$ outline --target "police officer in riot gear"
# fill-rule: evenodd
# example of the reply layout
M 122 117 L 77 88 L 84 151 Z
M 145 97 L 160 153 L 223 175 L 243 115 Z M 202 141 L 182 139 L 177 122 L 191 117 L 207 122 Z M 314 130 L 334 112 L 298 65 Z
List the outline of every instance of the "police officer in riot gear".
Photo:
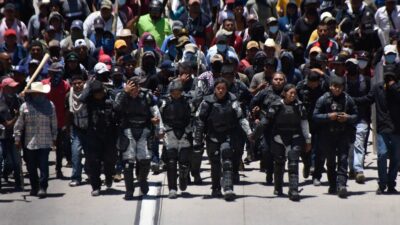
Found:
M 297 99 L 296 87 L 292 84 L 287 84 L 284 88 L 282 94 L 282 98 L 275 101 L 271 104 L 266 115 L 267 122 L 272 128 L 271 152 L 272 152 L 274 160 L 274 185 L 275 187 L 274 194 L 281 196 L 282 194 L 283 179 L 286 156 L 288 159 L 289 186 L 288 194 L 290 199 L 294 201 L 299 201 L 300 199 L 298 188 L 299 183 L 298 168 L 299 157 L 304 145 L 304 139 L 307 144 L 306 147 L 306 151 L 311 150 L 311 134 L 309 133 L 309 129 L 305 107 Z
M 122 153 L 122 157 L 124 168 L 124 174 L 126 189 L 125 199 L 128 200 L 133 198 L 134 187 L 133 178 L 133 170 L 135 162 L 137 161 L 139 165 L 138 178 L 140 188 L 143 195 L 146 195 L 149 189 L 147 179 L 150 169 L 150 164 L 152 153 L 148 146 L 148 140 L 151 134 L 151 127 L 153 123 L 157 125 L 158 136 L 162 136 L 164 129 L 158 107 L 151 93 L 146 89 L 142 89 L 140 86 L 140 77 L 133 77 L 128 80 L 123 92 L 120 92 L 117 96 L 115 102 L 114 107 L 121 117 L 121 132 L 119 135 L 117 143 L 117 147 Z
M 232 140 L 232 134 L 240 127 L 244 130 L 249 139 L 252 139 L 252 133 L 247 120 L 244 116 L 239 104 L 234 95 L 228 92 L 228 82 L 222 78 L 218 78 L 214 84 L 214 94 L 205 97 L 197 112 L 194 134 L 194 148 L 198 148 L 202 146 L 203 134 L 206 133 L 206 146 L 209 159 L 211 163 L 212 191 L 212 197 L 218 197 L 222 196 L 221 189 L 221 183 L 225 193 L 225 200 L 230 201 L 234 200 L 235 196 L 233 189 L 232 171 L 233 167 L 232 162 L 234 151 Z M 222 170 L 223 178 L 221 182 L 221 168 Z
M 281 98 L 280 95 L 286 82 L 286 78 L 284 74 L 280 72 L 275 72 L 272 76 L 271 86 L 263 90 L 256 95 L 252 100 L 250 104 L 250 108 L 252 109 L 253 118 L 255 118 L 256 127 L 255 128 L 255 139 L 261 139 L 260 145 L 262 157 L 261 162 L 262 166 L 266 173 L 266 183 L 271 186 L 273 182 L 273 158 L 270 151 L 270 138 L 269 140 L 271 130 L 270 127 L 265 125 L 265 120 L 260 119 L 260 115 L 265 114 L 268 110 L 271 103 Z
M 337 193 L 340 198 L 346 198 L 347 194 L 346 183 L 347 183 L 348 157 L 349 150 L 355 134 L 355 123 L 357 120 L 357 108 L 352 98 L 347 93 L 343 92 L 345 82 L 343 77 L 335 76 L 336 75 L 330 77 L 330 91 L 326 93 L 318 99 L 313 115 L 314 122 L 322 128 L 318 130 L 318 147 L 321 154 L 317 155 L 315 165 L 315 170 L 313 176 L 314 179 L 320 179 L 322 174 L 325 158 L 327 161 L 327 172 L 329 184 L 329 189 L 328 191 L 331 195 Z M 338 160 L 336 163 L 336 156 Z
M 106 178 L 105 183 L 108 189 L 112 187 L 112 177 L 114 174 L 114 168 L 117 156 L 115 146 L 116 134 L 116 123 L 115 114 L 113 108 L 113 102 L 111 99 L 110 91 L 105 88 L 102 82 L 94 80 L 89 82 L 79 99 L 81 101 L 87 104 L 88 115 L 87 146 L 87 152 L 86 156 L 88 173 L 90 178 L 90 182 L 92 187 L 92 196 L 96 196 L 100 195 L 101 183 L 101 179 L 100 179 L 102 164 L 103 163 L 105 178 Z
M 183 87 L 180 80 L 176 79 L 170 83 L 169 88 L 170 94 L 161 100 L 160 111 L 165 128 L 164 144 L 166 148 L 164 153 L 166 154 L 167 162 L 167 173 L 169 193 L 169 198 L 173 199 L 177 197 L 177 162 L 179 166 L 179 187 L 181 191 L 185 191 L 187 187 L 188 181 L 189 166 L 192 147 L 191 106 L 187 97 L 182 95 Z
M 221 73 L 222 78 L 226 79 L 229 85 L 227 90 L 234 95 L 240 104 L 244 116 L 248 115 L 248 106 L 252 98 L 252 96 L 246 85 L 240 80 L 235 78 L 236 73 L 235 70 L 235 65 L 231 63 L 227 63 L 222 66 Z M 235 147 L 233 162 L 233 178 L 234 184 L 238 184 L 240 180 L 239 171 L 240 164 L 242 160 L 243 153 L 245 144 L 247 139 L 246 134 L 243 130 L 233 133 L 234 137 L 232 138 L 234 141 L 234 149 Z

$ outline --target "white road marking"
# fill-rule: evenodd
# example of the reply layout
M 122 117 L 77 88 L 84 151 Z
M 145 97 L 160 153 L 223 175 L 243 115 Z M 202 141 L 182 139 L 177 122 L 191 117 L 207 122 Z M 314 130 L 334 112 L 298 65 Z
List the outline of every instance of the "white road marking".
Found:
M 140 220 L 139 225 L 154 225 L 155 223 L 157 199 L 152 197 L 159 195 L 161 186 L 150 186 L 149 189 L 148 196 L 152 196 L 149 198 L 147 197 L 143 198 L 141 205 L 140 218 Z

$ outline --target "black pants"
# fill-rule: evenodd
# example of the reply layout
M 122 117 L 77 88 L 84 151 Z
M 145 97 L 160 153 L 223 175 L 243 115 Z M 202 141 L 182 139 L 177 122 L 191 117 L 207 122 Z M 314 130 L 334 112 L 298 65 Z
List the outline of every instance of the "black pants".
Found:
M 177 182 L 178 172 L 177 165 L 179 165 L 179 176 L 182 177 L 186 178 L 188 175 L 190 160 L 191 153 L 192 149 L 190 148 L 182 148 L 178 153 L 178 149 L 166 149 L 165 154 L 166 154 L 167 162 L 167 170 L 168 186 L 169 190 L 177 190 Z
M 300 133 L 295 136 L 291 134 L 292 135 L 279 135 L 280 136 L 283 143 L 281 143 L 274 139 L 278 136 L 278 135 L 273 135 L 271 143 L 271 152 L 273 156 L 274 160 L 274 181 L 275 189 L 281 190 L 283 185 L 283 178 L 285 166 L 286 156 L 287 154 L 288 162 L 289 184 L 289 189 L 298 191 L 298 185 L 299 181 L 298 174 L 298 168 L 299 158 L 302 148 L 304 141 Z
M 315 164 L 315 171 L 313 177 L 317 179 L 321 179 L 324 163 L 326 158 L 327 164 L 327 173 L 329 184 L 331 188 L 346 186 L 348 175 L 347 176 L 348 162 L 348 156 L 350 145 L 350 136 L 345 132 L 340 134 L 322 133 L 318 134 L 318 150 L 316 155 Z
M 87 162 L 87 167 L 90 179 L 91 185 L 93 190 L 100 189 L 101 185 L 101 179 L 100 179 L 102 164 L 103 162 L 104 172 L 106 179 L 111 179 L 114 174 L 117 155 L 115 144 L 115 141 L 112 134 L 108 136 L 98 135 L 93 132 L 88 132 L 88 137 Z
M 71 162 L 71 147 L 70 134 L 65 131 L 67 130 L 58 129 L 58 132 L 56 142 L 56 172 L 61 171 L 62 165 L 62 160 L 65 155 L 67 161 Z
M 222 142 L 215 142 L 208 139 L 206 142 L 207 153 L 211 163 L 211 167 L 212 189 L 215 190 L 221 190 L 221 171 L 223 175 L 223 187 L 224 191 L 233 190 L 233 167 L 232 160 L 234 156 L 234 149 L 232 148 L 232 144 L 231 140 L 227 139 L 226 141 Z
M 50 149 L 41 149 L 31 150 L 27 149 L 24 153 L 26 154 L 26 166 L 29 173 L 29 177 L 32 190 L 36 191 L 40 188 L 39 187 L 45 190 L 48 188 L 49 168 L 49 153 Z M 40 171 L 40 177 L 39 179 L 38 172 L 38 168 Z

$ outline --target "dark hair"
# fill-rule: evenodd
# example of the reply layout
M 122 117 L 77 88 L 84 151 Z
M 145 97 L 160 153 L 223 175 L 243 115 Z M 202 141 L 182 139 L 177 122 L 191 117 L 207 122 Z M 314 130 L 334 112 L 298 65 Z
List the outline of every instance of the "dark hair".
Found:
M 272 79 L 277 75 L 279 75 L 283 76 L 283 77 L 286 83 L 287 79 L 286 76 L 283 72 L 279 71 L 276 71 L 274 74 L 273 72 Z
M 224 83 L 226 86 L 227 88 L 229 85 L 228 81 L 224 78 L 220 78 L 222 77 L 218 78 L 217 78 L 214 83 L 214 88 L 215 90 L 216 86 L 222 83 Z
M 290 90 L 294 88 L 295 90 L 296 88 L 297 87 L 293 84 L 286 84 L 283 89 L 281 95 L 283 98 L 285 94 Z

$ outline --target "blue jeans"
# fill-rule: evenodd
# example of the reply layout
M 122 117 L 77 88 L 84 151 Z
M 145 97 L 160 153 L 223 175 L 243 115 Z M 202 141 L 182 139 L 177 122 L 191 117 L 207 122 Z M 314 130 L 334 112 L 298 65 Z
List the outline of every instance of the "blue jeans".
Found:
M 396 134 L 390 134 L 378 133 L 377 137 L 378 155 L 378 167 L 379 185 L 382 187 L 387 187 L 385 186 L 394 187 L 396 186 L 395 180 L 398 172 L 400 155 L 400 135 Z M 387 165 L 387 159 L 390 159 L 389 171 Z
M 20 172 L 21 174 L 20 167 L 20 158 L 21 156 L 19 152 L 15 149 L 14 140 L 13 138 L 7 138 L 9 139 L 4 139 L 0 140 L 0 179 L 2 176 L 3 159 L 6 159 L 8 156 L 11 161 L 12 168 L 14 172 L 15 184 L 17 186 L 21 185 L 20 180 Z
M 356 132 L 355 141 L 350 150 L 349 155 L 349 166 L 350 170 L 354 170 L 356 173 L 363 172 L 364 170 L 364 159 L 366 151 L 365 148 L 365 144 L 367 140 L 367 136 L 369 128 L 368 124 L 366 121 L 362 120 L 356 125 Z
M 71 180 L 75 180 L 81 182 L 82 178 L 82 170 L 83 166 L 81 162 L 82 158 L 82 151 L 85 152 L 87 147 L 87 136 L 84 131 L 77 128 L 72 127 L 71 132 L 71 151 L 72 171 Z
M 32 190 L 38 190 L 39 186 L 42 189 L 47 190 L 48 185 L 49 173 L 49 155 L 50 149 L 45 148 L 47 149 L 39 149 L 31 150 L 27 149 L 24 153 L 26 154 L 27 165 L 27 169 L 29 173 L 30 185 L 31 183 Z M 38 177 L 38 173 L 37 169 L 41 170 L 40 171 L 40 178 Z

